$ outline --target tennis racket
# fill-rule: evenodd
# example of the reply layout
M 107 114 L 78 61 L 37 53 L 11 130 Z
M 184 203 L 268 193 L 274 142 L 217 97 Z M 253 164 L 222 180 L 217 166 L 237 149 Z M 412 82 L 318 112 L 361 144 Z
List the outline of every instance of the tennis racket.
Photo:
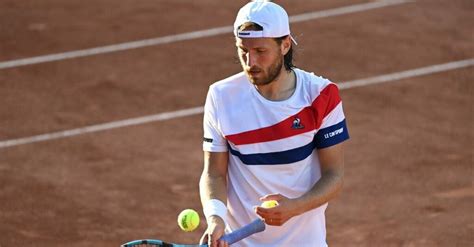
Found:
M 243 227 L 221 237 L 221 239 L 226 241 L 229 245 L 237 242 L 251 235 L 265 230 L 265 223 L 260 219 L 258 219 Z M 121 245 L 121 247 L 204 247 L 208 246 L 207 244 L 199 245 L 200 244 L 190 245 L 176 244 L 165 242 L 160 240 L 148 239 L 141 240 L 135 240 Z

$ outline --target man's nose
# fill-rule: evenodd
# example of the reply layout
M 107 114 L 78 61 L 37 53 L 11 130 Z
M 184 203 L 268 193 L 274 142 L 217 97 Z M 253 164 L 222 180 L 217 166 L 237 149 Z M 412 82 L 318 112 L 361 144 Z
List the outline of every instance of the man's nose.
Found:
M 256 63 L 256 58 L 255 54 L 251 51 L 249 51 L 246 55 L 246 65 L 249 67 L 251 67 L 255 65 Z

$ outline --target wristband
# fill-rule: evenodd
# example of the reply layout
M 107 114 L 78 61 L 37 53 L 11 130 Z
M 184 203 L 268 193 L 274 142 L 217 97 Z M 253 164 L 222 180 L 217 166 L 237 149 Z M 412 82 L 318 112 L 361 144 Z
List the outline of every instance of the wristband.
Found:
M 209 217 L 214 215 L 218 216 L 222 218 L 225 223 L 226 221 L 227 212 L 227 208 L 226 206 L 222 201 L 215 199 L 209 199 L 205 204 L 203 208 L 204 214 L 207 220 Z

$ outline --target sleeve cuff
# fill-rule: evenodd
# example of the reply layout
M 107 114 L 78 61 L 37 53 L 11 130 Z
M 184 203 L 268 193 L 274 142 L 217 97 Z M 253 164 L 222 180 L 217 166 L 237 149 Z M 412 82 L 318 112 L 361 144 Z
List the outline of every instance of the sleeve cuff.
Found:
M 315 140 L 316 148 L 319 149 L 326 148 L 340 143 L 348 139 L 349 139 L 349 134 L 347 128 L 345 118 L 344 120 L 336 124 L 323 129 L 321 129 L 316 133 Z

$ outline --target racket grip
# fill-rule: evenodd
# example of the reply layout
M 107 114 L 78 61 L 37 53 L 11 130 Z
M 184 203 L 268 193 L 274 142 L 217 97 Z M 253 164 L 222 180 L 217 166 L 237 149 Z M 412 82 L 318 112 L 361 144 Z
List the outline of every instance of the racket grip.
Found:
M 223 236 L 221 239 L 227 242 L 229 245 L 237 242 L 251 235 L 265 230 L 265 223 L 260 219 L 256 219 L 251 223 L 237 230 Z

